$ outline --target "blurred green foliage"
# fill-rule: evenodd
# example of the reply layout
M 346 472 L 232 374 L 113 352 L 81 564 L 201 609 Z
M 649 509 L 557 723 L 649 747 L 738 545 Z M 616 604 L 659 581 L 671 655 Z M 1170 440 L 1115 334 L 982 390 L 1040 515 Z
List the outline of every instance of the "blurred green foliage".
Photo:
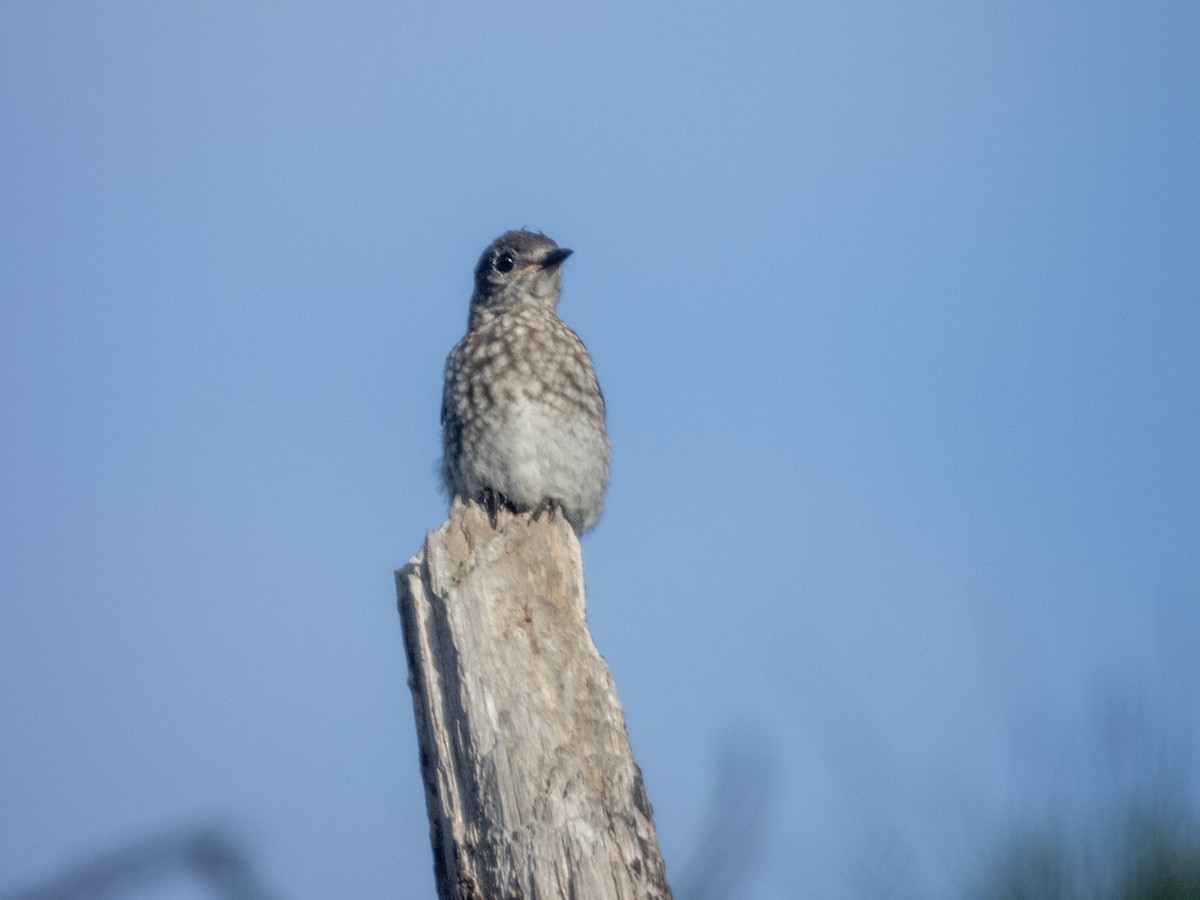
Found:
M 1101 840 L 1073 839 L 1060 834 L 1017 838 L 1006 848 L 970 895 L 973 900 L 1200 900 L 1200 832 L 1191 820 L 1164 810 L 1131 813 Z

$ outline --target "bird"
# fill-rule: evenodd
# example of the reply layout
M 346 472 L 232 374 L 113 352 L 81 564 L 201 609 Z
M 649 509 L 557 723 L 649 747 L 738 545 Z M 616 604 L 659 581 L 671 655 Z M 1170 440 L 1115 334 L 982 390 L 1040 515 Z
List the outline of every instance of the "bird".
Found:
M 590 354 L 577 334 L 558 317 L 563 262 L 573 253 L 538 231 L 514 230 L 500 235 L 484 250 L 475 268 L 467 331 L 446 358 L 441 416 L 443 451 L 441 475 L 448 496 L 484 505 L 494 528 L 498 509 L 531 513 L 535 521 L 545 512 L 552 520 L 559 511 L 579 536 L 593 528 L 601 517 L 609 481 L 611 449 L 606 427 L 606 406 Z

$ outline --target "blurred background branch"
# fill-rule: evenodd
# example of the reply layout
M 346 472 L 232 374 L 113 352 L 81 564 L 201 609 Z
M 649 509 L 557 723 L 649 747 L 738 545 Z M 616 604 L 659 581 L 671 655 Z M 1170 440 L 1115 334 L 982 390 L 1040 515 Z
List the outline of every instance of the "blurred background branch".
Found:
M 678 877 L 676 892 L 680 900 L 727 900 L 738 895 L 746 877 L 764 856 L 763 841 L 771 831 L 776 818 L 773 800 L 778 796 L 779 774 L 775 746 L 763 735 L 726 736 L 717 749 L 711 795 L 700 840 Z
M 209 826 L 161 833 L 105 852 L 91 859 L 73 866 L 45 883 L 13 894 L 5 895 L 1 900 L 81 900 L 85 898 L 118 898 L 155 886 L 161 887 L 174 879 L 183 878 L 200 884 L 209 896 L 234 900 L 277 900 L 278 896 L 268 891 L 260 880 L 249 857 L 240 844 L 221 828 Z

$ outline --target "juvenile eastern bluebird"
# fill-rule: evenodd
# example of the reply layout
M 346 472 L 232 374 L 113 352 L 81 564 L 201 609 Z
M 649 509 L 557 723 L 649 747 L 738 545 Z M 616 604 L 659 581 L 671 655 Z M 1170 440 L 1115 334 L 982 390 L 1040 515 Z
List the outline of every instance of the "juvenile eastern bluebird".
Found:
M 497 506 L 539 514 L 560 510 L 579 535 L 591 529 L 600 518 L 609 478 L 610 446 L 605 427 L 605 403 L 588 351 L 575 332 L 560 320 L 555 310 L 561 294 L 561 265 L 571 253 L 540 233 L 510 231 L 500 236 L 485 250 L 476 266 L 467 333 L 447 357 L 442 408 L 443 446 L 442 478 L 449 495 L 483 503 L 494 517 Z

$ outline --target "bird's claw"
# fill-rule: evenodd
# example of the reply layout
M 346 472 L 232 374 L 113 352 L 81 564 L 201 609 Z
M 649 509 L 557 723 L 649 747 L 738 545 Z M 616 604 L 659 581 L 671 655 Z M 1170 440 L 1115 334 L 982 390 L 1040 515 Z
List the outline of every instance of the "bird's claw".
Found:
M 484 490 L 480 498 L 480 502 L 486 512 L 491 528 L 496 529 L 498 525 L 498 515 L 501 509 L 511 512 L 515 511 L 513 504 L 504 494 L 489 488 Z
M 547 513 L 549 521 L 553 522 L 561 507 L 558 501 L 552 498 L 545 498 L 538 503 L 532 510 L 531 521 L 537 522 L 543 513 Z

